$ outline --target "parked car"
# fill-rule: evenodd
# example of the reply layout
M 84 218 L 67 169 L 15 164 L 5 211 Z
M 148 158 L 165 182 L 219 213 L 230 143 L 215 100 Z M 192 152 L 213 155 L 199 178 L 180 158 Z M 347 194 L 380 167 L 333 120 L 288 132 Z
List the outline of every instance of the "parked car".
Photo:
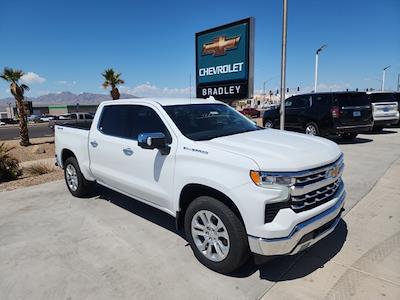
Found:
M 392 92 L 373 91 L 367 93 L 373 109 L 373 117 L 374 123 L 373 130 L 381 130 L 385 127 L 399 123 L 399 117 L 398 96 L 396 93 Z
M 373 125 L 371 105 L 365 92 L 328 92 L 326 93 L 315 93 L 298 95 L 290 97 L 285 101 L 285 129 L 302 132 L 306 134 L 326 136 L 333 135 L 337 135 L 345 139 L 354 139 L 358 133 L 363 132 L 370 131 Z M 270 110 L 265 111 L 263 117 L 263 123 L 264 127 L 268 127 L 279 128 L 280 108 Z
M 0 126 L 2 126 L 6 125 L 6 123 L 1 121 L 0 122 Z
M 43 116 L 36 115 L 32 114 L 34 115 L 31 115 L 28 117 L 28 121 L 38 123 L 36 122 L 41 122 L 41 117 Z
M 245 108 L 241 111 L 239 111 L 243 114 L 247 116 L 249 116 L 253 118 L 257 118 L 260 117 L 260 111 L 256 110 L 258 109 L 252 108 Z
M 39 119 L 41 120 L 39 121 L 46 122 L 50 122 L 48 121 L 53 120 L 57 119 L 57 117 L 52 115 L 42 115 Z
M 0 119 L 0 121 L 6 124 L 18 124 L 19 121 L 15 119 L 11 118 L 4 118 Z
M 93 119 L 93 115 L 89 113 L 67 113 L 69 114 L 64 114 L 59 116 L 58 120 L 53 120 L 49 121 L 49 127 L 53 130 L 55 125 L 60 125 L 68 123 L 74 123 L 89 122 L 89 125 Z
M 395 99 L 398 105 L 398 110 L 400 115 L 400 92 L 396 92 L 395 94 L 394 92 Z M 400 117 L 397 123 L 398 124 L 393 124 L 399 126 L 400 124 Z
M 125 99 L 117 101 L 107 101 L 100 104 L 91 125 L 73 124 L 55 125 L 56 163 L 63 168 L 67 187 L 71 194 L 77 197 L 83 197 L 89 193 L 95 182 L 150 205 L 175 217 L 178 230 L 184 229 L 186 238 L 198 260 L 210 269 L 223 273 L 233 272 L 245 262 L 251 252 L 263 255 L 292 255 L 304 250 L 332 232 L 340 220 L 346 192 L 341 177 L 344 166 L 342 153 L 337 144 L 326 139 L 291 132 L 260 128 L 247 118 L 226 104 L 208 99 Z

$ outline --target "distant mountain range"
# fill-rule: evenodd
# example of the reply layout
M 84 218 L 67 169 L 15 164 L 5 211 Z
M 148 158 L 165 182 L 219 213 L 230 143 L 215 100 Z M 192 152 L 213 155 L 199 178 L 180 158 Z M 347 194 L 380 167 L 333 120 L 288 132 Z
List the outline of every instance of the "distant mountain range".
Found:
M 65 91 L 67 92 L 55 93 L 51 93 L 37 97 L 25 97 L 25 101 L 32 101 L 34 106 L 41 106 L 63 104 L 67 105 L 71 105 L 79 103 L 81 105 L 91 105 L 98 104 L 103 101 L 112 99 L 110 95 L 105 94 L 85 93 L 75 94 L 71 92 Z M 0 106 L 5 107 L 11 102 L 14 106 L 15 100 L 12 96 L 7 98 L 0 99 Z M 133 98 L 137 98 L 136 96 L 128 94 L 121 94 L 121 99 Z

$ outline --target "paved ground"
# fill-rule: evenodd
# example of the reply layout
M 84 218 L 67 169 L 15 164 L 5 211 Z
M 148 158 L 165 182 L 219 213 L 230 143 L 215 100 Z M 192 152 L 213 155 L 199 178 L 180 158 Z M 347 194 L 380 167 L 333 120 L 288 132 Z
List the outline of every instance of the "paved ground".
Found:
M 28 127 L 29 134 L 30 138 L 53 136 L 53 132 L 48 128 L 48 124 L 47 123 L 44 123 L 40 124 L 29 124 Z M 1 126 L 0 129 L 0 141 L 2 140 L 6 140 L 19 139 L 19 126 L 17 125 L 8 125 L 6 126 Z
M 355 144 L 340 145 L 345 153 L 346 170 L 344 175 L 348 193 L 347 214 L 333 234 L 307 251 L 295 256 L 267 259 L 261 267 L 250 263 L 239 272 L 230 276 L 220 275 L 205 268 L 197 262 L 185 240 L 174 230 L 174 219 L 152 208 L 106 189 L 100 189 L 97 197 L 86 199 L 77 199 L 70 196 L 62 181 L 0 194 L 0 299 L 161 299 L 253 299 L 263 297 L 267 299 L 320 299 L 325 297 L 335 299 L 347 299 L 351 297 L 367 299 L 398 299 L 400 295 L 400 241 L 399 228 L 400 194 L 398 180 L 400 173 L 400 129 L 390 129 L 381 134 L 361 135 Z

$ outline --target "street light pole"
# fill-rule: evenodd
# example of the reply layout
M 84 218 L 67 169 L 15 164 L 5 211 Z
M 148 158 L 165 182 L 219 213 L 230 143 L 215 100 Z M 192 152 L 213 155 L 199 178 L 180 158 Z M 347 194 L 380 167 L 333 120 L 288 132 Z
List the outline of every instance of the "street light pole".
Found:
M 287 0 L 283 0 L 283 16 L 282 33 L 282 37 L 281 60 L 281 72 L 280 95 L 281 106 L 280 110 L 280 129 L 284 131 L 285 117 L 285 99 L 286 77 L 286 55 L 287 27 Z
M 314 92 L 317 92 L 318 76 L 318 68 L 319 56 L 319 52 L 321 52 L 327 45 L 323 44 L 318 50 L 317 48 L 315 59 L 315 63 L 314 80 Z
M 263 102 L 265 103 L 266 89 L 266 81 L 264 81 L 263 84 Z
M 384 91 L 385 87 L 385 79 L 386 71 L 390 66 L 390 65 L 386 67 L 383 69 L 382 80 L 381 92 L 382 91 Z

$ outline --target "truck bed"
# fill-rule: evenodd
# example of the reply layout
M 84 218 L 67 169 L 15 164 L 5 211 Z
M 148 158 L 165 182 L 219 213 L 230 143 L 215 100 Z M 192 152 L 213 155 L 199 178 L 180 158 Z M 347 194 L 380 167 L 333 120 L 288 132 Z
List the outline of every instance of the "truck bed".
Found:
M 91 124 L 92 124 L 92 120 L 85 120 L 83 121 L 77 121 L 79 122 L 73 121 L 67 121 L 60 124 L 55 123 L 57 124 L 54 125 L 68 127 L 73 128 L 85 130 L 90 130 Z

